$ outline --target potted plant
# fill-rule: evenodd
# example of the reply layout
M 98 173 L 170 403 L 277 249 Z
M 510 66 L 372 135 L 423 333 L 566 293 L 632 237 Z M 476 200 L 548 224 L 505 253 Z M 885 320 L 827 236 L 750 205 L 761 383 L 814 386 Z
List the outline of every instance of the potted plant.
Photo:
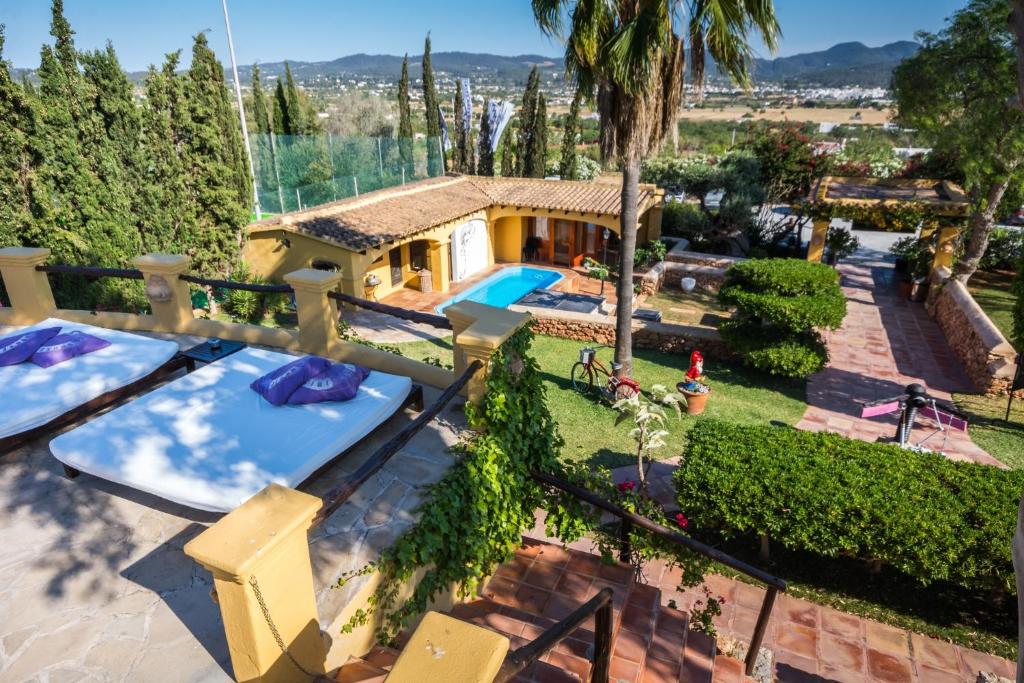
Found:
M 707 400 L 711 392 L 710 388 L 703 373 L 703 357 L 699 350 L 694 350 L 691 356 L 691 365 L 686 374 L 685 380 L 677 384 L 677 390 L 686 397 L 686 411 L 688 415 L 699 415 L 704 412 Z
M 827 253 L 826 262 L 830 265 L 835 266 L 840 260 L 853 254 L 860 246 L 860 241 L 848 229 L 840 227 L 830 227 L 827 232 L 826 241 Z
M 890 247 L 890 252 L 897 257 L 897 271 L 900 275 L 899 287 L 901 295 L 912 301 L 920 302 L 926 299 L 929 286 L 928 277 L 933 257 L 933 253 L 928 240 L 914 237 L 907 237 L 899 240 Z

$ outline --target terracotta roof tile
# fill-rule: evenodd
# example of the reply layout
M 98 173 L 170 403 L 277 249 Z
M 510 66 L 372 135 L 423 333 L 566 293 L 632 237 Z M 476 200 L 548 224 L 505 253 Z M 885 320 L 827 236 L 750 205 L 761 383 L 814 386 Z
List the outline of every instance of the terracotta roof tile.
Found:
M 491 206 L 513 206 L 547 210 L 619 215 L 621 202 L 619 185 L 598 183 L 533 179 L 462 176 L 445 176 L 378 191 L 305 210 L 280 215 L 250 225 L 250 231 L 284 228 L 328 240 L 357 251 L 375 247 L 460 218 Z M 652 197 L 651 189 L 642 188 L 638 199 L 641 206 Z

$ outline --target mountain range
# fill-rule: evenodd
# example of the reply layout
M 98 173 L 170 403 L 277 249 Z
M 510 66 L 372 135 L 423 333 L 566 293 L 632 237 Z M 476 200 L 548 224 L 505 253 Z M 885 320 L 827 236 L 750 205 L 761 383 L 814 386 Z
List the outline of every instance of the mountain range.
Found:
M 792 86 L 815 85 L 830 87 L 858 85 L 869 87 L 887 87 L 893 67 L 919 50 L 919 44 L 909 41 L 900 41 L 877 47 L 869 47 L 859 42 L 840 43 L 826 50 L 770 59 L 756 59 L 752 70 L 755 81 L 782 83 Z M 560 78 L 563 72 L 563 59 L 530 54 L 513 56 L 460 52 L 434 52 L 431 57 L 435 72 L 510 83 L 524 83 L 531 68 L 537 64 L 545 77 Z M 397 80 L 400 72 L 402 56 L 355 54 L 329 61 L 315 62 L 289 61 L 294 75 L 302 81 L 321 77 L 365 78 Z M 261 72 L 268 76 L 281 76 L 284 72 L 284 61 L 260 64 Z M 410 78 L 417 79 L 421 71 L 421 55 L 410 55 Z M 251 67 L 240 67 L 240 77 L 246 82 L 251 76 Z M 708 72 L 711 79 L 724 80 L 719 71 L 712 65 Z

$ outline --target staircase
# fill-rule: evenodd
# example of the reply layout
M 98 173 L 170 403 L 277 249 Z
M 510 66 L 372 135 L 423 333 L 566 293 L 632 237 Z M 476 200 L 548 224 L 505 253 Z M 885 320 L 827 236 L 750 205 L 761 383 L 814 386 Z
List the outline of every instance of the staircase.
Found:
M 754 680 L 743 676 L 743 662 L 717 653 L 714 639 L 689 629 L 688 614 L 662 605 L 661 589 L 636 582 L 631 568 L 622 564 L 607 565 L 593 555 L 527 539 L 512 561 L 500 567 L 482 591 L 479 599 L 456 606 L 449 614 L 456 618 L 508 636 L 511 652 L 533 640 L 606 586 L 613 591 L 613 647 L 609 679 L 614 683 L 730 683 Z M 514 680 L 520 683 L 576 683 L 589 681 L 594 637 L 593 617 Z M 335 680 L 341 683 L 378 683 L 385 680 L 400 651 L 378 646 L 362 658 L 352 658 L 339 670 Z

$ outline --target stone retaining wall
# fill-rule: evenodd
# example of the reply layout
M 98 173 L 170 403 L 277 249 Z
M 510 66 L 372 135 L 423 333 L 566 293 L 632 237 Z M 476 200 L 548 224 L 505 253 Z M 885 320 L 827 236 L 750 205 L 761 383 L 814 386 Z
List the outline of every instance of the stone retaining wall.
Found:
M 664 262 L 665 274 L 663 278 L 662 287 L 678 288 L 682 279 L 686 277 L 690 277 L 696 280 L 696 288 L 711 292 L 718 292 L 725 278 L 726 268 L 688 263 L 674 263 Z
M 962 283 L 952 278 L 949 269 L 939 268 L 933 273 L 927 306 L 928 311 L 937 321 L 951 347 L 961 361 L 968 376 L 978 390 L 987 393 L 1007 393 L 1012 383 L 1015 367 L 1016 352 L 1003 335 L 987 316 Z
M 633 321 L 633 342 L 635 348 L 652 349 L 665 352 L 688 354 L 695 348 L 699 348 L 705 357 L 730 360 L 733 356 L 715 329 L 702 327 L 665 323 Z M 534 315 L 531 326 L 536 333 L 590 343 L 613 346 L 615 342 L 615 319 L 609 316 L 556 311 L 546 311 L 538 309 L 512 306 L 513 310 L 528 310 Z

